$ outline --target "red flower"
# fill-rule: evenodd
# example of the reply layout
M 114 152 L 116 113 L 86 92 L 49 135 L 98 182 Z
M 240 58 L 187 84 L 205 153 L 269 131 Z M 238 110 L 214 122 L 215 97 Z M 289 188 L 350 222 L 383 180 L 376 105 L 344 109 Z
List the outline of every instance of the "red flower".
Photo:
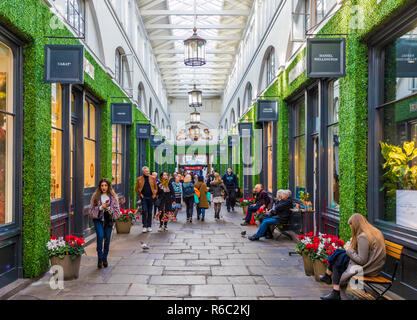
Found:
M 65 242 L 70 242 L 71 241 L 69 236 L 67 234 L 65 237 Z
M 51 236 L 50 239 L 51 240 L 56 240 L 56 237 L 55 236 Z

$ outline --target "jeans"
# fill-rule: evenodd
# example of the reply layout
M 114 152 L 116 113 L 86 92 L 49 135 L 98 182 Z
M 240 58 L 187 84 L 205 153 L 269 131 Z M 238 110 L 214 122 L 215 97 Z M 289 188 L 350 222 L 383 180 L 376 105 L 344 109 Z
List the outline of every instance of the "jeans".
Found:
M 331 263 L 329 263 L 327 267 L 331 272 L 332 270 L 332 282 L 334 285 L 338 285 L 340 284 L 340 280 L 343 273 L 347 268 L 343 267 L 340 271 L 337 265 L 342 256 L 340 254 L 335 261 Z
M 149 197 L 145 197 L 143 198 L 142 199 L 142 205 L 143 213 L 142 211 L 143 228 L 151 228 L 152 226 L 152 220 L 153 216 L 152 211 L 154 201 L 155 200 Z
M 185 200 L 186 205 L 187 219 L 188 220 L 192 219 L 193 214 L 194 196 L 189 196 L 191 197 L 186 197 Z
M 197 216 L 199 217 L 201 214 L 203 218 L 204 216 L 205 218 L 205 208 L 201 208 L 197 207 Z
M 156 198 L 151 200 L 153 201 L 152 203 L 154 207 L 154 211 L 153 216 L 154 216 L 158 213 L 159 209 L 156 205 L 156 200 L 157 200 Z
M 229 195 L 226 200 L 226 205 L 228 210 L 230 210 L 230 208 L 234 208 L 236 203 L 236 194 L 235 189 L 228 189 L 228 195 Z
M 273 224 L 278 224 L 280 223 L 279 219 L 275 218 L 265 218 L 262 222 L 257 232 L 254 236 L 259 238 L 264 236 L 267 231 L 268 227 Z
M 248 224 L 250 222 L 252 218 L 252 214 L 257 212 L 256 211 L 261 207 L 257 206 L 249 206 L 247 212 L 247 214 L 245 218 L 245 220 Z
M 97 248 L 98 258 L 101 259 L 107 259 L 107 258 L 109 251 L 110 241 L 111 239 L 112 227 L 108 226 L 104 226 L 103 224 L 104 223 L 99 220 L 94 220 L 97 242 Z M 103 239 L 104 241 L 104 252 L 103 249 Z

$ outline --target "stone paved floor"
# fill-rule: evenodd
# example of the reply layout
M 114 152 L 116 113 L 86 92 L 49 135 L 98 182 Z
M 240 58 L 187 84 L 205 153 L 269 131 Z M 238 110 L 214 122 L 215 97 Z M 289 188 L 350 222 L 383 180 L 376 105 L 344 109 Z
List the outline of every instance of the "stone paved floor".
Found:
M 241 231 L 246 229 L 249 236 L 256 232 L 256 226 L 240 227 L 243 215 L 241 209 L 237 208 L 235 213 L 229 213 L 223 208 L 224 219 L 218 223 L 213 219 L 214 213 L 212 209 L 208 210 L 205 222 L 195 221 L 191 224 L 185 224 L 185 209 L 180 212 L 178 221 L 169 224 L 169 232 L 157 233 L 157 225 L 155 221 L 152 233 L 142 234 L 140 225 L 133 226 L 130 235 L 117 235 L 114 230 L 109 257 L 109 268 L 97 270 L 96 247 L 95 243 L 87 247 L 87 254 L 82 257 L 79 279 L 65 282 L 64 289 L 52 290 L 49 285 L 50 272 L 10 299 L 29 299 L 67 300 L 76 299 L 137 299 L 141 300 L 156 299 L 236 299 L 240 300 L 273 299 L 283 300 L 296 299 L 318 299 L 321 295 L 329 293 L 332 288 L 325 284 L 316 282 L 313 277 L 305 276 L 301 257 L 297 255 L 289 256 L 288 252 L 294 250 L 295 243 L 282 237 L 278 240 L 263 240 L 253 242 L 241 236 Z M 150 245 L 150 250 L 145 253 L 140 246 L 140 240 Z

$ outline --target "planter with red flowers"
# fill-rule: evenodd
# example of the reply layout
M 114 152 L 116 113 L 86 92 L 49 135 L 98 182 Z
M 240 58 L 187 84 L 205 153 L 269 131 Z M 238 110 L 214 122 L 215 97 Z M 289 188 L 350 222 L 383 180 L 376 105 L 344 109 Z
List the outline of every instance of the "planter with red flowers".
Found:
M 262 219 L 263 219 L 267 216 L 267 212 L 265 208 L 259 208 L 253 218 L 255 224 L 260 225 Z
M 241 198 L 237 203 L 238 206 L 242 207 L 243 213 L 245 216 L 247 211 L 247 210 L 249 206 L 255 204 L 256 202 L 254 198 Z
M 85 253 L 85 242 L 83 238 L 79 238 L 72 235 L 68 236 L 58 238 L 52 236 L 47 244 L 47 248 L 48 252 L 51 262 L 51 266 L 60 266 L 63 270 L 64 280 L 71 280 L 79 278 L 79 272 L 81 260 L 81 256 Z
M 118 234 L 129 234 L 134 220 L 135 220 L 135 213 L 136 211 L 132 209 L 120 209 L 121 213 L 120 217 L 116 220 L 116 229 Z
M 342 249 L 344 244 L 342 240 L 332 235 L 324 234 L 314 235 L 312 232 L 305 235 L 299 235 L 298 240 L 296 251 L 297 252 L 302 254 L 305 270 L 306 275 L 312 275 L 312 271 L 311 267 L 313 267 L 314 275 L 316 281 L 319 281 L 319 277 L 325 274 L 327 267 L 327 258 L 331 255 L 338 249 Z

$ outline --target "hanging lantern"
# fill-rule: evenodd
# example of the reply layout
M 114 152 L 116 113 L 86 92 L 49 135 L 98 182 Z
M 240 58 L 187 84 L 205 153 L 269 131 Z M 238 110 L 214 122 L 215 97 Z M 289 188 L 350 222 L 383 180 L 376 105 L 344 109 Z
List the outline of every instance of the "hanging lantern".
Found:
M 196 125 L 192 125 L 189 130 L 190 134 L 190 139 L 193 141 L 198 141 L 200 139 L 201 135 L 200 127 Z
M 186 66 L 202 66 L 206 64 L 205 55 L 206 51 L 205 47 L 207 41 L 197 35 L 197 28 L 193 28 L 194 33 L 191 37 L 184 41 L 185 58 L 184 62 Z
M 200 112 L 199 114 L 196 110 L 190 114 L 190 123 L 195 124 L 199 124 L 200 122 Z
M 188 93 L 189 97 L 189 107 L 197 108 L 202 106 L 202 93 L 199 89 L 198 91 L 195 84 L 194 87 L 194 89 Z

